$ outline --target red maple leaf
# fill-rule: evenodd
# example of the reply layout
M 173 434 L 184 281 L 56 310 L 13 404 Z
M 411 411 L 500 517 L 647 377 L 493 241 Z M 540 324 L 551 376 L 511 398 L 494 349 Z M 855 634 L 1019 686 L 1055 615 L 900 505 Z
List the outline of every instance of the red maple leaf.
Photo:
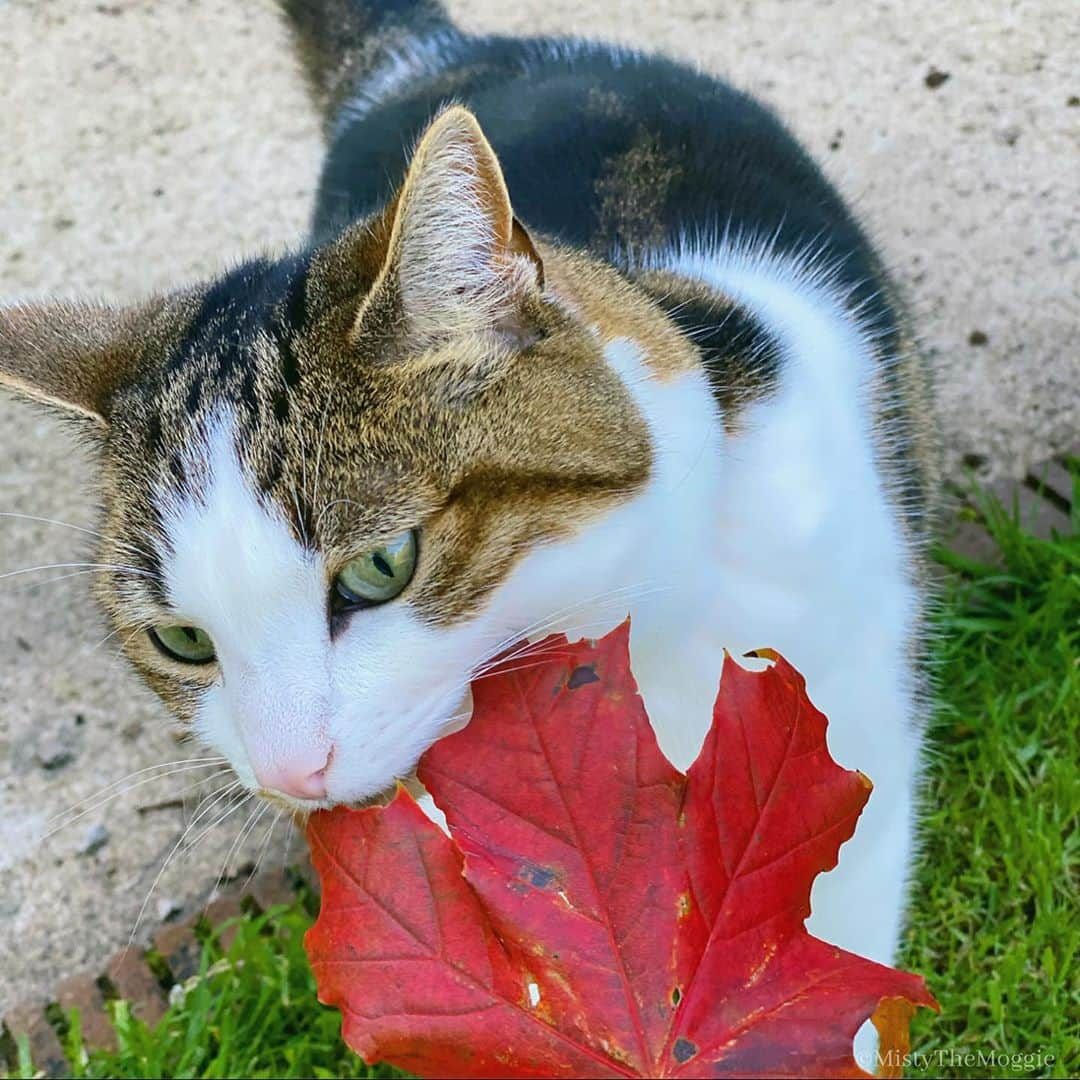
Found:
M 307 835 L 322 883 L 322 909 L 305 942 L 323 1001 L 342 1009 L 344 1039 L 369 1062 L 384 1061 L 425 1076 L 701 1076 L 734 1075 L 864 1076 L 852 1056 L 853 1034 L 882 1004 L 898 1043 L 906 1036 L 907 1003 L 935 1005 L 921 978 L 888 969 L 808 936 L 804 928 L 813 878 L 836 864 L 839 846 L 851 835 L 871 787 L 865 776 L 839 768 L 825 749 L 825 717 L 809 703 L 801 676 L 780 657 L 764 672 L 749 672 L 727 658 L 710 731 L 697 761 L 684 777 L 661 755 L 630 671 L 627 623 L 595 644 L 556 640 L 557 656 L 527 669 L 512 660 L 473 685 L 474 711 L 468 727 L 433 746 L 420 761 L 419 776 L 447 817 L 451 837 L 432 824 L 403 788 L 388 806 L 314 814 Z

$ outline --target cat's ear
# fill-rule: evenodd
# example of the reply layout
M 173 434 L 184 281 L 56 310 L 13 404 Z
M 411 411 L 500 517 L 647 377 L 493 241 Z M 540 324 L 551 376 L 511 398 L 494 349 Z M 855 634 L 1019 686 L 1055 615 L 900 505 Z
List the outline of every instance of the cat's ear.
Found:
M 153 315 L 153 306 L 122 308 L 77 302 L 45 302 L 0 306 L 0 385 L 22 395 L 87 420 L 102 428 L 106 427 L 112 398 L 134 376 Z
M 372 296 L 387 288 L 395 290 L 411 340 L 423 346 L 463 333 L 488 330 L 517 339 L 529 336 L 521 321 L 522 301 L 543 288 L 543 264 L 528 234 L 514 216 L 507 188 L 497 157 L 472 113 L 459 105 L 445 110 L 433 121 L 418 144 L 403 185 L 387 214 L 393 215 L 385 262 Z

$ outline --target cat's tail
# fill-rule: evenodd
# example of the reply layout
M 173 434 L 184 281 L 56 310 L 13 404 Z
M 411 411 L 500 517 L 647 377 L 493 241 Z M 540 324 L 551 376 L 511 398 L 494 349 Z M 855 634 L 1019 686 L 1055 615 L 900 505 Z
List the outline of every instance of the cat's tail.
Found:
M 327 125 L 361 81 L 397 56 L 406 55 L 436 38 L 457 33 L 438 0 L 277 0 L 291 27 L 311 92 Z

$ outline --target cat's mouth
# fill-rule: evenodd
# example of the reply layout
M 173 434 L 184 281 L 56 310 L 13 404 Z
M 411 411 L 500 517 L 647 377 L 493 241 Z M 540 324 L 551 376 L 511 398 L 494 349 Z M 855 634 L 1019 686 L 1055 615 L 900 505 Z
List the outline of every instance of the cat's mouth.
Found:
M 418 799 L 425 793 L 425 789 L 417 778 L 415 770 L 407 777 L 393 782 L 382 791 L 373 795 L 354 800 L 336 800 L 328 799 L 300 801 L 278 792 L 266 789 L 258 789 L 255 793 L 258 797 L 290 814 L 295 825 L 299 828 L 304 828 L 311 815 L 322 810 L 329 810 L 341 807 L 351 810 L 362 810 L 377 806 L 387 806 L 397 794 L 399 786 L 405 787 L 414 799 Z
M 376 806 L 386 806 L 394 799 L 400 787 L 404 787 L 414 799 L 419 800 L 428 793 L 417 775 L 418 761 L 407 774 L 391 779 L 383 789 L 373 794 L 354 799 L 335 799 L 330 797 L 317 799 L 300 799 L 270 788 L 260 788 L 253 790 L 256 796 L 289 814 L 299 828 L 303 828 L 310 816 L 319 811 L 343 807 L 353 810 L 361 810 Z M 439 725 L 433 743 L 462 729 L 467 725 L 472 712 L 472 700 L 471 689 L 467 687 L 457 709 Z

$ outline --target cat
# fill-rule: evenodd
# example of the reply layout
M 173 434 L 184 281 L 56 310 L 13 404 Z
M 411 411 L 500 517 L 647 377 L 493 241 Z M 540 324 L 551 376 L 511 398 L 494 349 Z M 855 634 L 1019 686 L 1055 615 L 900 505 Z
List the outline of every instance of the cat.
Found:
M 254 258 L 214 280 L 124 306 L 66 301 L 13 304 L 0 310 L 0 384 L 74 418 L 98 452 L 103 514 L 97 594 L 133 666 L 187 730 L 227 758 L 244 786 L 299 811 L 372 799 L 406 777 L 432 741 L 467 721 L 469 678 L 510 645 L 556 632 L 595 637 L 631 614 L 633 667 L 662 749 L 682 769 L 695 757 L 710 716 L 723 654 L 772 646 L 804 672 L 812 700 L 829 715 L 833 756 L 871 776 L 876 790 L 836 870 L 817 881 L 810 927 L 818 936 L 880 962 L 892 961 L 900 938 L 915 826 L 925 693 L 926 547 L 939 480 L 930 378 L 894 283 L 843 200 L 771 110 L 726 84 L 659 56 L 574 40 L 469 36 L 431 0 L 283 0 L 303 68 L 325 120 L 328 146 L 308 241 L 280 258 Z

